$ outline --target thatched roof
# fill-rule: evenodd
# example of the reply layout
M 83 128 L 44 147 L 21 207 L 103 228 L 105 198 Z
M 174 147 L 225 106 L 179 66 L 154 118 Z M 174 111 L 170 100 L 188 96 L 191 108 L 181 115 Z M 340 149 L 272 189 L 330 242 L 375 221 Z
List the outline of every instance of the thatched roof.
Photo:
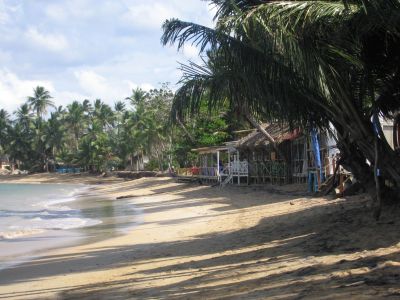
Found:
M 278 144 L 283 142 L 287 140 L 292 140 L 301 135 L 300 130 L 296 129 L 291 131 L 288 125 L 274 124 L 269 124 L 265 123 L 261 125 L 273 138 Z M 269 144 L 269 142 L 265 136 L 259 131 L 255 129 L 255 131 L 244 137 L 238 141 L 236 147 L 239 148 L 252 148 L 261 147 L 265 146 Z

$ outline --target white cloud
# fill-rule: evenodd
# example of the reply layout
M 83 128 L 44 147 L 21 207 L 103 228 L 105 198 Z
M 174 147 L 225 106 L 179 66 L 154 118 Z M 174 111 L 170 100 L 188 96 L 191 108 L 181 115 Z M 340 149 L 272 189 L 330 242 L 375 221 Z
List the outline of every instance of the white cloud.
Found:
M 144 83 L 140 84 L 135 83 L 128 80 L 124 81 L 128 87 L 129 89 L 129 91 L 131 91 L 137 88 L 139 88 L 143 90 L 148 91 L 155 88 L 152 84 L 148 83 Z
M 5 9 L 4 10 L 3 2 L 0 2 L 1 3 L 0 6 L 0 24 L 4 24 L 8 22 L 9 20 L 9 16 Z
M 0 64 L 2 64 L 7 63 L 12 61 L 12 56 L 10 52 L 2 51 L 0 49 Z
M 82 71 L 78 71 L 74 72 L 74 74 L 79 83 L 79 84 L 83 90 L 91 96 L 94 97 L 99 97 L 99 98 L 107 94 L 110 89 L 108 86 L 107 79 L 93 71 L 89 70 L 80 70 Z
M 66 9 L 61 6 L 52 4 L 46 7 L 45 10 L 46 15 L 52 19 L 59 22 L 61 21 L 65 21 L 67 19 L 68 15 Z
M 43 47 L 51 51 L 62 51 L 68 48 L 68 42 L 66 38 L 61 34 L 44 34 L 38 31 L 37 28 L 31 27 L 26 31 L 25 36 L 29 41 L 38 46 Z
M 73 101 L 77 101 L 81 102 L 85 99 L 89 99 L 91 98 L 87 95 L 76 92 L 67 91 L 63 91 L 57 92 L 59 91 L 54 91 L 53 94 L 54 99 L 57 107 L 61 105 L 65 107 Z
M 4 25 L 12 21 L 13 19 L 13 15 L 14 15 L 20 10 L 20 6 L 18 5 L 11 5 L 5 1 L 4 0 L 0 0 L 0 24 Z
M 153 1 L 132 1 L 128 4 L 129 1 L 125 0 L 125 2 L 128 8 L 128 12 L 123 16 L 123 20 L 130 24 L 138 27 L 138 29 L 155 30 L 160 30 L 165 20 L 173 18 L 179 18 L 177 19 L 192 21 L 207 26 L 213 26 L 212 18 L 216 11 L 215 7 L 210 6 L 199 0 L 185 0 L 184 5 L 182 0 L 177 0 L 161 1 L 157 0 Z
M 148 2 L 145 4 L 138 4 L 130 6 L 128 11 L 123 18 L 124 20 L 133 25 L 138 27 L 138 29 L 160 29 L 165 20 L 173 17 L 177 18 L 181 17 L 180 12 L 164 2 Z
M 191 60 L 198 59 L 199 57 L 199 50 L 196 46 L 188 44 L 184 46 L 182 51 L 184 55 L 186 58 Z
M 151 84 L 147 83 L 137 84 L 132 82 L 128 80 L 123 80 L 121 81 L 117 79 L 107 78 L 99 74 L 95 71 L 91 70 L 81 70 L 79 71 L 75 71 L 74 75 L 83 91 L 87 96 L 79 99 L 87 98 L 92 100 L 99 98 L 109 104 L 113 104 L 117 100 L 124 99 L 130 95 L 132 89 L 139 87 L 145 90 L 148 90 L 154 88 Z
M 176 45 L 164 47 L 160 44 L 161 26 L 165 20 L 174 17 L 209 26 L 212 13 L 206 2 L 199 0 L 104 0 L 100 1 L 90 0 L 27 1 L 19 0 L 0 0 L 0 33 L 2 37 L 0 43 L 0 106 L 6 106 L 15 109 L 18 103 L 23 102 L 35 86 L 41 83 L 49 89 L 53 87 L 52 94 L 57 105 L 65 105 L 74 100 L 81 101 L 86 98 L 92 100 L 99 98 L 111 105 L 117 99 L 123 99 L 131 94 L 132 88 L 139 87 L 146 90 L 158 87 L 161 82 L 170 82 L 172 89 L 180 77 L 177 61 L 185 62 L 189 59 L 196 61 L 197 49 L 193 46 L 187 46 L 177 54 Z
M 28 96 L 32 95 L 33 89 L 37 86 L 43 86 L 52 93 L 54 89 L 52 82 L 44 80 L 25 80 L 21 79 L 15 74 L 6 69 L 0 69 L 0 107 L 5 109 L 11 112 L 17 109 L 19 105 L 25 102 Z

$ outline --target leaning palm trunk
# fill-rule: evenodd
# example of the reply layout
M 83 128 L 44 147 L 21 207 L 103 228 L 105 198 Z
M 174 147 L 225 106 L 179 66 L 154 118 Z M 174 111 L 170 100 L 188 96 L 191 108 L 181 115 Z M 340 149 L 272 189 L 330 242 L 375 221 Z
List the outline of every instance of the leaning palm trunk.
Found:
M 378 137 L 370 125 L 366 135 L 359 127 L 354 127 L 350 130 L 338 129 L 338 145 L 342 158 L 342 164 L 345 168 L 353 173 L 355 177 L 362 185 L 371 197 L 376 200 L 376 206 L 375 214 L 378 219 L 381 205 L 381 192 L 392 198 L 398 198 L 400 194 L 399 192 L 400 182 L 400 161 L 398 156 L 395 151 L 388 146 L 384 136 Z M 387 185 L 380 186 L 379 182 L 390 182 L 393 187 L 390 189 Z M 379 178 L 377 178 L 377 168 L 380 174 Z M 360 137 L 356 139 L 353 137 Z
M 287 159 L 283 152 L 279 149 L 278 145 L 275 140 L 257 121 L 250 113 L 246 112 L 245 114 L 246 118 L 250 123 L 250 124 L 263 134 L 265 137 L 270 143 L 277 153 L 283 160 L 287 161 Z

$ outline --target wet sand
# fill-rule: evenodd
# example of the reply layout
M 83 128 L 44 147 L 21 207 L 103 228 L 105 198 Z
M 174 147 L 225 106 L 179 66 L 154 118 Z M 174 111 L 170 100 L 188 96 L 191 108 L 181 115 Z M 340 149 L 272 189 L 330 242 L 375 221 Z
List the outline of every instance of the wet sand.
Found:
M 0 271 L 0 298 L 9 299 L 364 299 L 400 299 L 400 208 L 391 207 L 384 210 L 381 221 L 377 222 L 372 217 L 370 200 L 364 195 L 342 199 L 314 198 L 295 191 L 297 187 L 227 187 L 223 189 L 204 186 L 181 184 L 167 178 L 153 178 L 133 181 L 121 181 L 109 179 L 107 183 L 96 186 L 96 190 L 109 197 L 132 196 L 128 198 L 113 201 L 129 200 L 143 211 L 143 223 L 126 234 L 81 245 L 50 251 L 39 258 L 11 269 Z

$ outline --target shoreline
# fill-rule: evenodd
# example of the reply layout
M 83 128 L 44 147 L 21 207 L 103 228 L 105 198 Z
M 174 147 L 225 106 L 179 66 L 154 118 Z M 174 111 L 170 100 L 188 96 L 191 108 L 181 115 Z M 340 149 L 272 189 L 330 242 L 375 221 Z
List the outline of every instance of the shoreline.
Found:
M 400 246 L 398 234 L 400 219 L 398 211 L 386 210 L 382 217 L 387 222 L 375 222 L 369 212 L 370 201 L 364 195 L 335 200 L 287 193 L 276 194 L 259 188 L 228 187 L 224 189 L 177 183 L 167 178 L 151 178 L 131 181 L 120 181 L 96 186 L 99 192 L 114 198 L 131 195 L 130 201 L 143 210 L 143 223 L 126 234 L 102 241 L 50 251 L 40 258 L 12 269 L 0 271 L 0 297 L 11 299 L 107 299 L 112 298 L 155 299 L 196 299 L 247 298 L 292 299 L 304 297 L 308 299 L 346 299 L 350 298 L 371 299 L 382 297 L 395 298 L 400 295 L 398 272 L 400 268 Z
M 120 225 L 116 217 L 112 215 L 105 216 L 95 212 L 94 209 L 107 209 L 108 206 L 112 206 L 113 199 L 105 197 L 98 192 L 96 186 L 83 183 L 60 182 L 35 182 L 19 180 L 18 182 L 13 181 L 9 182 L 0 181 L 0 184 L 33 185 L 62 185 L 67 186 L 75 190 L 73 194 L 66 194 L 58 199 L 49 200 L 57 204 L 68 205 L 69 209 L 79 211 L 86 210 L 86 214 L 90 213 L 92 215 L 89 219 L 81 213 L 79 217 L 86 220 L 99 221 L 99 224 L 89 225 L 83 225 L 82 227 L 59 229 L 32 229 L 31 232 L 11 238 L 0 239 L 0 243 L 2 247 L 0 271 L 15 267 L 22 264 L 30 262 L 43 256 L 43 253 L 48 253 L 59 249 L 73 247 L 92 243 L 113 238 L 114 237 L 126 234 L 126 230 L 131 230 L 138 226 L 142 217 L 140 209 L 130 204 L 123 204 L 125 210 L 131 212 L 128 217 L 133 220 L 124 225 Z M 96 208 L 89 207 L 89 202 L 96 202 Z M 52 209 L 52 207 L 48 207 L 47 209 Z M 107 230 L 107 227 L 112 229 Z

